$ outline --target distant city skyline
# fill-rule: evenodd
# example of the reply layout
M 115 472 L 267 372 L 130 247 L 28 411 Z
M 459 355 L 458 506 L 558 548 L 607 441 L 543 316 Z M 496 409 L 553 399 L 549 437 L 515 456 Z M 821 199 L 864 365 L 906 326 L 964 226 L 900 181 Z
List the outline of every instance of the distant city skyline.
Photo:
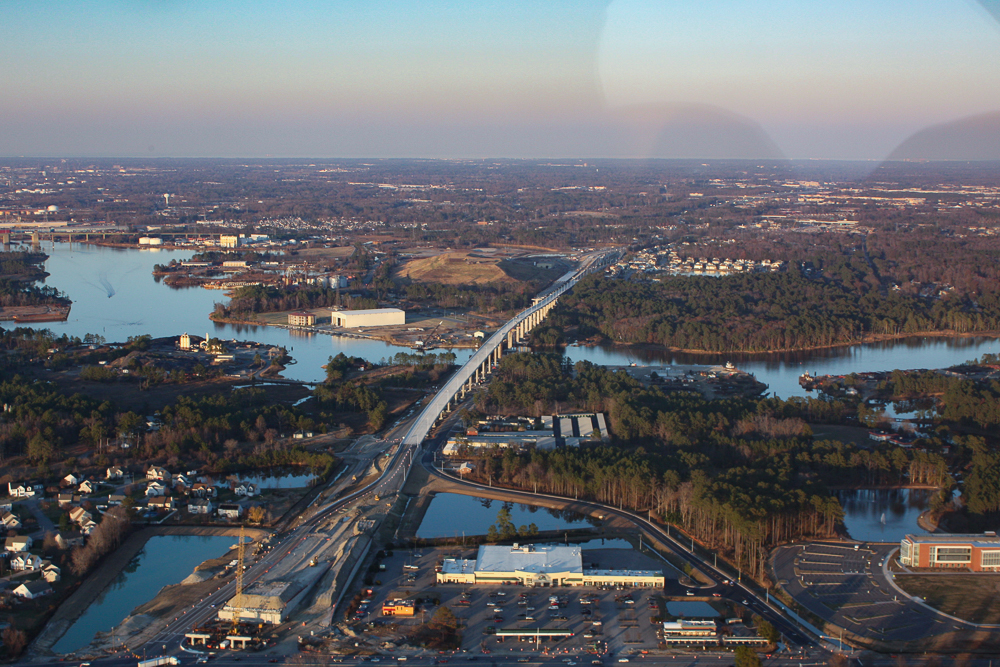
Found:
M 591 157 L 887 159 L 1000 159 L 1000 0 L 790 2 L 606 0 L 515 2 L 402 1 L 385 5 L 357 2 L 95 2 L 8 2 L 0 8 L 3 95 L 0 99 L 0 156 L 179 157 Z

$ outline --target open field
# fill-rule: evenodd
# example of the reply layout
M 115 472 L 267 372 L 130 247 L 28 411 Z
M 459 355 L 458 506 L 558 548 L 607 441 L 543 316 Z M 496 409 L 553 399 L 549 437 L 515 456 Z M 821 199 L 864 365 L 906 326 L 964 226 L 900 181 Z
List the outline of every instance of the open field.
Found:
M 912 575 L 896 574 L 895 582 L 910 594 L 924 598 L 929 605 L 947 614 L 979 624 L 1000 624 L 1000 575 L 982 574 Z
M 411 260 L 402 265 L 397 271 L 396 276 L 409 278 L 416 282 L 437 282 L 445 284 L 480 284 L 492 282 L 513 280 L 498 265 L 501 258 L 487 257 L 471 252 L 447 252 L 436 256 Z
M 301 259 L 307 259 L 314 261 L 325 259 L 331 260 L 338 259 L 343 259 L 352 256 L 355 250 L 354 246 L 341 246 L 328 248 L 323 247 L 305 248 L 297 250 L 297 257 Z

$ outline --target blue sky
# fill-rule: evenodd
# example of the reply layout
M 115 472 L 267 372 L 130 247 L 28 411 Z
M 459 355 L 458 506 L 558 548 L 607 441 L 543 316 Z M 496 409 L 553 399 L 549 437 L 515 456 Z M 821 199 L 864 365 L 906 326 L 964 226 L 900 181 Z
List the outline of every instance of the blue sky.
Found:
M 0 3 L 0 155 L 87 156 L 542 157 L 794 157 L 883 159 L 915 133 L 959 122 L 988 133 L 1000 108 L 1000 29 L 996 0 L 762 1 L 590 0 L 531 2 L 460 2 L 396 0 L 392 2 L 193 2 L 162 0 L 55 2 L 38 1 Z

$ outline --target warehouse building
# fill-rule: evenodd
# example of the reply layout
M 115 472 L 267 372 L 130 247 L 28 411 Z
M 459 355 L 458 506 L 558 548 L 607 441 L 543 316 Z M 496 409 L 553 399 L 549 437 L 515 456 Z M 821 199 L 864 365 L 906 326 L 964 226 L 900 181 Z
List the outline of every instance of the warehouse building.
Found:
M 627 587 L 664 587 L 664 575 L 662 571 L 650 570 L 587 570 L 583 568 L 582 550 L 576 546 L 542 545 L 520 545 L 516 543 L 512 546 L 483 545 L 479 549 L 477 559 L 445 559 L 437 575 L 437 583 L 518 585 L 547 587 L 552 586 L 602 586 L 613 585 Z
M 899 560 L 902 565 L 912 567 L 961 569 L 976 572 L 1000 572 L 1000 539 L 994 531 L 981 534 L 939 534 L 917 535 L 907 534 L 901 541 Z
M 405 324 L 405 311 L 395 308 L 383 308 L 379 309 L 359 310 L 331 310 L 331 322 L 333 326 L 347 328 L 388 326 Z

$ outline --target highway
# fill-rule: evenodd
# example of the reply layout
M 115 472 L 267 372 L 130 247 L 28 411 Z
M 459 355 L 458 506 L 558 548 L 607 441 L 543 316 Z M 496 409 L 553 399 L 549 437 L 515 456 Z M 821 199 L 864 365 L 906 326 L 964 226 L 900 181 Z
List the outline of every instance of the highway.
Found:
M 459 395 L 463 387 L 473 379 L 478 371 L 485 366 L 489 366 L 491 358 L 497 349 L 501 349 L 511 333 L 534 316 L 544 312 L 556 302 L 561 295 L 571 288 L 582 278 L 590 272 L 606 264 L 610 257 L 614 255 L 614 251 L 604 251 L 588 254 L 577 270 L 569 277 L 564 276 L 545 292 L 533 306 L 519 313 L 487 339 L 465 364 L 446 381 L 427 404 L 403 440 L 404 444 L 416 447 L 420 447 L 442 414 L 446 412 L 450 403 Z
M 400 489 L 413 465 L 419 463 L 431 474 L 474 494 L 488 488 L 493 494 L 502 493 L 512 501 L 533 504 L 542 498 L 629 521 L 645 533 L 655 537 L 679 557 L 692 563 L 710 583 L 701 589 L 739 603 L 772 623 L 784 636 L 787 646 L 796 652 L 784 652 L 765 661 L 766 665 L 794 667 L 816 667 L 829 664 L 829 647 L 763 599 L 744 583 L 723 583 L 730 577 L 681 547 L 662 527 L 632 512 L 593 502 L 481 485 L 442 473 L 433 466 L 434 456 L 447 431 L 425 443 L 437 421 L 482 366 L 490 363 L 491 355 L 503 345 L 511 331 L 548 306 L 588 272 L 604 263 L 612 253 L 592 253 L 575 273 L 566 275 L 545 291 L 538 302 L 515 317 L 486 341 L 477 353 L 443 385 L 415 417 L 403 418 L 388 432 L 382 443 L 399 444 L 388 465 L 377 479 L 350 494 L 310 508 L 301 515 L 297 526 L 271 542 L 271 549 L 248 567 L 243 579 L 247 587 L 300 547 L 323 521 L 352 503 L 376 495 L 388 497 Z M 673 667 L 727 666 L 734 662 L 731 655 L 712 653 L 707 655 L 677 650 L 673 655 L 643 656 L 633 652 L 599 659 L 581 654 L 527 658 L 522 655 L 474 655 L 460 652 L 441 655 L 406 656 L 409 663 L 420 665 L 449 663 L 461 666 L 487 664 L 492 666 L 521 664 L 563 666 L 598 664 L 608 667 L 625 661 Z M 180 647 L 185 633 L 211 619 L 234 594 L 235 583 L 228 582 L 168 623 L 161 633 L 144 645 L 146 655 L 175 655 L 185 664 L 193 664 L 199 655 Z M 943 664 L 940 656 L 891 657 L 866 655 L 864 661 L 853 659 L 861 667 L 894 667 L 901 665 Z M 357 666 L 367 662 L 397 662 L 392 657 L 340 658 L 302 653 L 293 657 L 296 665 L 328 665 L 333 662 Z M 211 664 L 262 665 L 285 661 L 285 657 L 241 652 L 212 657 Z M 136 657 L 117 655 L 92 660 L 95 666 L 122 667 L 136 664 Z M 988 658 L 963 658 L 962 665 L 984 667 L 991 663 Z M 32 660 L 30 665 L 66 665 L 65 660 Z

